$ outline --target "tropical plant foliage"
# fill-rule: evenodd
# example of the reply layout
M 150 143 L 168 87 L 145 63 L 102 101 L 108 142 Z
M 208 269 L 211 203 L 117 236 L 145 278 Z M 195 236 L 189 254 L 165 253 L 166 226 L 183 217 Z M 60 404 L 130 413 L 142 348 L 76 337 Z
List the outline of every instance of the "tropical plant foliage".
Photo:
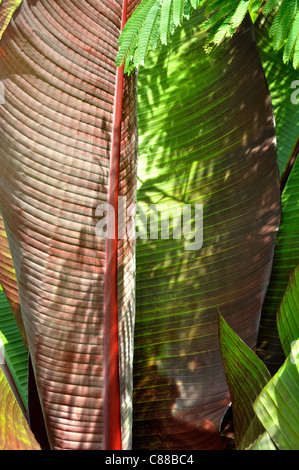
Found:
M 1 398 L 0 403 L 0 450 L 40 450 L 40 447 L 36 440 L 20 407 L 1 369 L 0 370 L 0 394 Z
M 130 19 L 120 37 L 119 44 L 119 50 L 116 62 L 118 66 L 125 62 L 125 71 L 129 71 L 139 64 L 143 65 L 150 48 L 154 49 L 160 44 L 167 44 L 176 28 L 181 25 L 184 19 L 189 19 L 194 9 L 204 7 L 204 13 L 199 26 L 207 33 L 203 47 L 208 52 L 225 40 L 233 35 L 242 22 L 247 12 L 254 18 L 261 12 L 265 15 L 271 15 L 272 25 L 269 31 L 269 35 L 273 40 L 273 46 L 275 50 L 283 49 L 283 61 L 286 63 L 293 59 L 294 68 L 299 68 L 299 6 L 297 0 L 282 1 L 278 0 L 248 0 L 244 1 L 232 0 L 227 1 L 211 0 L 143 0 Z
M 299 422 L 298 418 L 299 408 L 298 402 L 299 390 L 299 370 L 298 363 L 299 341 L 299 264 L 291 275 L 277 314 L 277 321 L 281 343 L 286 357 L 285 361 L 273 377 L 261 360 L 236 334 L 228 325 L 220 314 L 219 320 L 220 324 L 219 329 L 221 349 L 227 379 L 231 393 L 235 428 L 236 432 L 236 446 L 240 449 L 272 450 L 276 448 L 283 450 L 299 450 Z
M 30 356 L 29 403 L 42 407 L 51 448 L 108 449 L 223 449 L 219 427 L 231 400 L 237 449 L 298 449 L 298 303 L 299 226 L 298 219 L 298 108 L 289 98 L 299 62 L 298 1 L 145 0 L 111 4 L 109 0 L 91 6 L 89 1 L 79 10 L 73 1 L 24 1 L 0 43 L 0 73 L 6 87 L 6 103 L 1 108 L 1 209 L 6 227 L 0 226 L 0 337 L 21 407 L 17 406 L 5 378 L 1 375 L 1 448 L 39 448 L 20 409 L 27 409 L 28 346 Z M 113 203 L 122 195 L 130 205 L 137 199 L 139 215 L 136 249 L 129 236 L 116 243 L 94 237 L 95 213 L 98 202 Z M 188 234 L 169 211 L 189 205 L 204 207 L 191 215 Z M 1 1 L 0 30 L 2 34 L 21 1 Z M 196 250 L 188 249 L 195 240 L 192 226 L 204 232 Z M 136 163 L 136 107 L 138 111 L 138 170 Z M 151 240 L 147 221 L 158 229 Z M 134 68 L 139 64 L 137 96 Z M 171 221 L 168 237 L 162 230 Z M 134 228 L 128 214 L 126 227 Z M 31 425 L 42 443 L 38 427 Z M 45 426 L 41 417 L 36 426 Z M 184 237 L 176 237 L 178 227 Z

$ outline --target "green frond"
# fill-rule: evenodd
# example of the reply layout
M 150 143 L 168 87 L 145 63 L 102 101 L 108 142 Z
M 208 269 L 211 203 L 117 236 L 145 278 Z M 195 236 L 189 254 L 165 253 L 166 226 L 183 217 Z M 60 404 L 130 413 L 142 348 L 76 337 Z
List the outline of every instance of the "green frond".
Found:
M 173 17 L 174 25 L 177 26 L 181 25 L 183 18 L 185 2 L 187 0 L 173 0 Z
M 127 22 L 120 36 L 118 44 L 119 48 L 115 63 L 117 68 L 118 67 L 125 63 L 125 69 L 129 68 L 129 63 L 131 62 L 131 58 L 134 54 L 135 49 L 137 48 L 139 36 L 143 26 L 147 19 L 150 11 L 152 7 L 156 4 L 160 5 L 160 0 L 143 0 L 134 12 Z
M 234 10 L 237 8 L 239 0 L 229 0 L 225 2 L 222 0 L 211 0 L 209 1 L 207 0 L 203 3 L 205 3 L 205 15 L 214 14 L 220 10 L 227 9 L 229 6 L 230 10 Z
M 206 21 L 205 20 L 201 27 L 203 31 L 207 31 L 214 27 L 215 24 L 221 25 L 223 20 L 230 14 L 231 14 L 231 7 L 229 3 L 227 5 L 222 8 L 216 11 L 208 17 Z
M 283 59 L 285 64 L 293 58 L 293 66 L 298 68 L 299 24 L 298 14 L 299 10 L 299 0 L 180 0 L 142 0 L 128 21 L 120 37 L 119 44 L 119 49 L 116 61 L 116 67 L 125 63 L 125 71 L 129 71 L 138 64 L 143 64 L 148 51 L 159 43 L 166 45 L 177 27 L 182 25 L 184 19 L 189 19 L 193 10 L 203 6 L 204 13 L 201 28 L 207 34 L 204 48 L 208 54 L 227 38 L 232 36 L 243 21 L 249 11 L 253 22 L 261 11 L 263 15 L 271 14 L 272 22 L 269 35 L 273 41 L 274 49 L 284 48 Z
M 171 0 L 164 0 L 162 4 L 161 11 L 160 27 L 160 31 L 161 43 L 166 45 L 168 43 L 170 36 L 171 26 L 173 15 L 173 1 Z
M 186 0 L 186 3 L 185 1 L 184 7 L 183 18 L 187 18 L 185 19 L 189 20 L 191 16 L 191 9 L 192 9 L 190 0 Z
M 242 22 L 248 10 L 249 0 L 237 2 L 234 0 L 224 3 L 219 0 L 215 1 L 208 4 L 210 5 L 205 10 L 206 14 L 213 6 L 215 9 L 209 18 L 203 23 L 202 28 L 204 31 L 208 31 L 208 36 L 205 45 L 206 52 L 210 52 L 212 49 L 211 44 L 219 45 L 224 39 L 233 35 L 236 29 Z M 233 8 L 237 6 L 237 8 Z
M 147 17 L 147 19 L 142 28 L 140 35 L 140 40 L 137 48 L 134 55 L 134 62 L 137 66 L 139 64 L 144 65 L 145 58 L 149 48 L 149 45 L 152 39 L 155 28 L 160 20 L 161 14 L 160 2 L 156 2 L 152 7 Z
M 268 0 L 263 9 L 263 15 L 271 13 L 272 17 L 272 24 L 269 33 L 270 38 L 273 40 L 273 47 L 276 51 L 284 47 L 283 58 L 284 63 L 287 63 L 293 59 L 293 67 L 298 69 L 299 41 L 298 37 L 299 33 L 299 21 L 298 17 L 299 11 L 299 1 L 297 0 L 280 1 L 276 0 Z
M 231 22 L 231 24 L 233 28 L 237 28 L 242 22 L 248 10 L 249 4 L 249 0 L 241 1 L 240 1 L 238 6 L 235 12 L 232 17 Z
M 283 2 L 276 14 L 269 32 L 270 36 L 274 41 L 273 45 L 275 50 L 279 50 L 284 44 L 284 42 L 288 35 L 292 26 L 292 22 L 296 14 L 297 6 L 297 0 L 292 0 L 288 2 Z
M 284 62 L 287 63 L 292 55 L 296 49 L 296 43 L 298 43 L 299 39 L 299 11 L 298 11 L 295 18 L 290 31 L 285 45 L 283 57 Z M 298 44 L 297 47 L 298 49 Z
M 299 35 L 297 35 L 297 37 L 295 45 L 295 50 L 293 60 L 293 65 L 295 69 L 299 68 Z
M 267 15 L 268 14 L 272 12 L 281 4 L 281 0 L 267 0 L 267 1 L 263 9 L 263 14 Z

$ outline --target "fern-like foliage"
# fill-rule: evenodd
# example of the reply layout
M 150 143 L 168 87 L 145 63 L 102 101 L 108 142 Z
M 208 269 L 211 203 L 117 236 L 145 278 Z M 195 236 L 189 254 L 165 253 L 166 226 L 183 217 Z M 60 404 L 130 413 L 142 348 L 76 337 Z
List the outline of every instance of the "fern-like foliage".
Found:
M 292 60 L 295 68 L 299 68 L 299 0 L 142 0 L 127 23 L 119 39 L 119 50 L 116 62 L 116 67 L 125 64 L 125 72 L 129 73 L 139 64 L 143 65 L 150 49 L 154 49 L 163 44 L 168 44 L 173 33 L 177 27 L 181 26 L 184 19 L 189 19 L 193 10 L 202 7 L 204 12 L 201 28 L 206 34 L 206 41 L 204 47 L 207 53 L 234 34 L 248 12 L 254 21 L 259 14 L 270 15 L 273 21 L 269 36 L 273 39 L 273 46 L 276 50 L 284 48 L 283 59 L 285 63 Z
M 184 18 L 190 19 L 191 10 L 200 6 L 205 0 L 142 0 L 127 22 L 119 38 L 119 49 L 116 61 L 117 67 L 125 63 L 125 73 L 129 73 L 139 64 L 143 65 L 150 49 L 156 49 L 159 45 L 168 43 L 176 27 L 180 26 Z
M 273 41 L 273 46 L 275 50 L 279 50 L 283 48 L 283 60 L 286 64 L 292 59 L 294 68 L 299 68 L 299 0 L 285 0 L 281 1 L 277 0 L 268 0 L 268 1 L 263 9 L 263 14 L 271 14 L 273 17 L 272 25 L 270 29 L 269 34 Z

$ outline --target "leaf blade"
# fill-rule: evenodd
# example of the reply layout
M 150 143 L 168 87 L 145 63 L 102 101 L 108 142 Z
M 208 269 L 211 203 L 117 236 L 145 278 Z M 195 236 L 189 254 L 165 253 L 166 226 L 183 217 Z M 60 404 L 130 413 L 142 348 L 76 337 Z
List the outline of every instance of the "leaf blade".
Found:
M 258 417 L 273 440 L 280 450 L 294 450 L 298 449 L 299 443 L 299 422 L 298 418 L 299 408 L 298 396 L 299 388 L 299 374 L 298 367 L 299 341 L 296 341 L 293 345 L 291 353 L 279 370 L 262 391 L 256 400 L 253 406 Z
M 40 450 L 40 447 L 31 431 L 25 418 L 2 371 L 0 366 L 0 391 L 1 395 L 0 408 L 0 450 Z
M 223 317 L 219 313 L 219 336 L 222 355 L 227 381 L 229 386 L 233 409 L 234 425 L 236 436 L 236 444 L 237 448 L 248 447 L 260 437 L 264 432 L 264 428 L 256 417 L 252 406 L 255 400 L 263 388 L 271 379 L 271 375 L 266 367 L 258 357 L 238 336 L 229 326 Z

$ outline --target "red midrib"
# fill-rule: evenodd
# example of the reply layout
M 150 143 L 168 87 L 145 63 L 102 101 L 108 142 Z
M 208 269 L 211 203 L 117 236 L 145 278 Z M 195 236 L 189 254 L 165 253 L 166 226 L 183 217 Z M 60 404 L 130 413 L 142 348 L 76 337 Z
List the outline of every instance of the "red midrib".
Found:
M 117 238 L 118 215 L 119 175 L 119 170 L 121 143 L 121 129 L 123 94 L 123 88 L 124 66 L 117 69 L 114 115 L 110 169 L 109 197 L 108 202 L 114 209 L 114 214 L 108 214 L 108 224 L 110 223 L 109 216 L 114 217 L 114 225 L 116 233 L 114 239 L 107 238 L 106 265 L 105 311 L 105 361 L 106 375 L 105 379 L 106 383 L 105 404 L 105 450 L 122 450 L 121 433 L 120 405 L 119 368 L 118 319 L 117 273 L 118 237 Z M 124 0 L 123 4 L 121 29 L 123 29 L 127 19 L 127 0 Z

